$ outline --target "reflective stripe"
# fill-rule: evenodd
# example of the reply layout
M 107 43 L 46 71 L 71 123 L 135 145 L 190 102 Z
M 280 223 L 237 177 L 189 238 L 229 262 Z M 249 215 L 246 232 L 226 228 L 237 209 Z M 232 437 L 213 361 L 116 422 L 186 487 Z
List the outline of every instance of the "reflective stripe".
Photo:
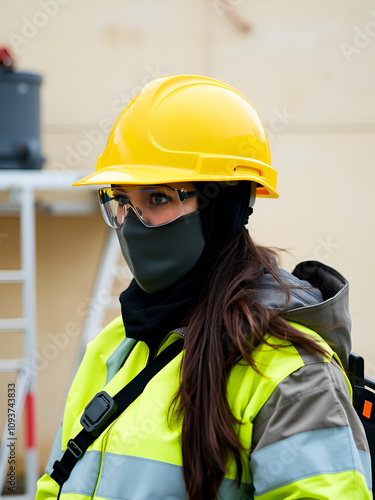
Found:
M 347 471 L 357 471 L 366 477 L 367 488 L 371 489 L 371 473 L 370 458 L 369 453 L 357 450 L 351 431 L 349 427 L 334 428 L 315 430 L 301 433 L 260 449 L 251 455 L 250 466 L 253 476 L 255 495 L 258 496 L 302 479 L 323 474 L 332 474 Z
M 63 486 L 62 491 L 63 494 L 72 493 L 86 495 L 92 497 L 97 483 L 99 474 L 102 454 L 100 451 L 93 450 L 89 451 L 86 451 L 82 458 L 77 463 L 73 469 L 70 476 Z
M 107 360 L 106 364 L 107 374 L 106 384 L 112 379 L 128 356 L 129 356 L 137 341 L 129 338 L 125 338 L 119 346 L 111 355 Z
M 322 363 L 324 360 L 323 356 L 315 352 L 312 352 L 306 348 L 297 344 L 294 344 L 294 348 L 295 348 L 302 359 L 305 365 L 309 366 L 308 365 L 316 363 Z
M 164 462 L 148 459 L 111 453 L 105 453 L 98 487 L 95 496 L 111 500 L 177 500 L 181 499 L 186 500 L 187 496 L 183 479 L 182 467 Z M 220 488 L 219 498 L 227 500 L 248 500 L 252 499 L 251 486 L 242 484 L 240 490 L 234 480 L 225 479 Z
M 60 427 L 58 431 L 54 442 L 49 460 L 47 465 L 45 471 L 47 474 L 52 475 L 51 474 L 53 470 L 53 465 L 56 460 L 60 460 L 61 457 L 63 453 L 61 449 L 62 443 L 62 425 L 60 425 Z

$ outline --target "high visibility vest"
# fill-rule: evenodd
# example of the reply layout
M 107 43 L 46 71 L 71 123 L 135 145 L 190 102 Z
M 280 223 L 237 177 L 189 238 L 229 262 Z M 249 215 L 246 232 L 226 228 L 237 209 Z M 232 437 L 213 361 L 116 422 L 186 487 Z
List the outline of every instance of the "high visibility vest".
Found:
M 242 481 L 239 488 L 236 481 L 236 468 L 234 460 L 228 459 L 228 471 L 221 485 L 219 498 L 230 500 L 250 499 L 269 500 L 311 498 L 371 500 L 371 467 L 367 444 L 362 426 L 351 404 L 349 383 L 335 354 L 325 342 L 327 357 L 323 358 L 283 341 L 268 337 L 277 348 L 261 344 L 253 355 L 260 373 L 245 363 L 238 363 L 231 371 L 227 385 L 228 401 L 233 415 L 242 423 L 235 428 L 245 449 Z M 167 412 L 178 387 L 181 352 L 150 381 L 141 395 L 97 438 L 78 462 L 62 489 L 61 500 L 85 500 L 89 498 L 115 500 L 187 499 L 183 478 L 180 434 L 182 421 L 168 420 Z M 113 397 L 146 366 L 149 352 L 145 343 L 126 338 L 121 316 L 108 325 L 88 346 L 67 398 L 62 427 L 58 435 L 45 474 L 38 482 L 37 500 L 56 498 L 59 487 L 50 477 L 54 461 L 60 459 L 69 439 L 74 438 L 82 429 L 80 418 L 85 407 L 98 391 L 104 390 Z M 316 333 L 300 325 L 291 323 L 297 328 L 321 340 Z M 163 345 L 162 350 L 179 336 L 173 332 Z

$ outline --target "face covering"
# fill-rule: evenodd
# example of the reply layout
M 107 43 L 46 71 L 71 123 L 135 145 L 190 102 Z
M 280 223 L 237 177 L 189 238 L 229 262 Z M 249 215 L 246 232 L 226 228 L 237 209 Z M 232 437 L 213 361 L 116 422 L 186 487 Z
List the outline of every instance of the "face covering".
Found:
M 197 211 L 186 215 L 166 225 L 155 227 L 146 227 L 130 209 L 121 228 L 116 230 L 122 254 L 138 285 L 146 292 L 152 294 L 167 289 L 192 269 L 201 255 L 205 246 L 205 239 L 200 215 Z
M 210 273 L 214 271 L 216 261 L 215 256 L 225 244 L 237 234 L 246 223 L 249 215 L 250 183 L 244 181 L 235 186 L 224 186 L 218 183 L 206 182 L 194 183 L 198 193 L 199 217 L 196 213 L 184 216 L 165 226 L 146 228 L 140 221 L 136 224 L 131 223 L 130 229 L 136 226 L 135 237 L 138 243 L 133 246 L 130 236 L 124 228 L 117 230 L 124 257 L 144 287 L 143 278 L 147 278 L 142 270 L 141 261 L 150 268 L 147 272 L 152 274 L 151 285 L 160 284 L 157 288 L 170 284 L 169 287 L 154 293 L 148 293 L 133 279 L 129 286 L 120 296 L 121 309 L 126 336 L 146 343 L 153 354 L 167 333 L 178 327 L 187 326 L 191 314 L 199 303 L 200 299 L 207 294 Z M 159 275 L 155 278 L 158 259 L 164 260 L 172 245 L 176 247 L 166 261 L 173 263 L 172 268 L 177 266 L 180 271 L 173 278 L 164 282 L 165 277 Z M 183 251 L 191 263 L 201 254 L 194 266 L 176 281 L 171 283 L 181 272 L 185 262 L 176 263 L 176 259 L 182 260 Z M 167 231 L 158 244 L 158 257 L 156 258 L 153 239 L 157 240 L 159 230 Z M 181 234 L 175 233 L 174 226 L 179 223 Z M 144 245 L 138 250 L 144 257 L 139 257 L 135 248 Z M 128 216 L 136 217 L 130 209 Z M 194 257 L 187 256 L 193 250 Z M 131 250 L 129 261 L 126 255 Z M 186 223 L 181 220 L 186 218 Z M 144 239 L 139 236 L 144 235 Z M 126 245 L 121 244 L 126 241 Z

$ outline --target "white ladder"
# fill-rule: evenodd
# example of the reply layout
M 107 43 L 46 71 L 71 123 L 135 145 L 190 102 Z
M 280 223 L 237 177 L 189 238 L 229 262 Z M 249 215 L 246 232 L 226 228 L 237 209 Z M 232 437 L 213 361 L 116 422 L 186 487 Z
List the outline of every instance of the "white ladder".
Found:
M 19 318 L 0 319 L 0 331 L 23 331 L 23 357 L 18 359 L 10 359 L 0 360 L 0 372 L 16 372 L 14 407 L 10 397 L 10 405 L 6 407 L 7 417 L 0 445 L 0 498 L 4 487 L 6 492 L 12 491 L 14 475 L 11 468 L 8 477 L 7 474 L 12 446 L 16 449 L 18 425 L 23 412 L 26 425 L 25 434 L 26 454 L 24 495 L 11 495 L 15 499 L 27 498 L 31 500 L 35 493 L 35 486 L 37 478 L 37 461 L 35 427 L 35 372 L 32 365 L 32 354 L 35 350 L 36 329 L 35 270 L 35 212 L 34 193 L 33 189 L 27 182 L 12 188 L 9 192 L 13 202 L 13 207 L 17 206 L 20 214 L 21 269 L 15 270 L 0 271 L 0 283 L 22 283 L 22 304 L 23 316 Z M 8 394 L 12 395 L 12 390 Z
M 15 426 L 7 417 L 0 445 L 0 498 L 10 497 L 2 494 L 5 485 L 5 492 L 9 494 L 8 487 L 11 476 L 7 476 L 11 448 L 6 445 L 16 441 L 18 426 L 23 413 L 26 425 L 25 434 L 25 477 L 24 494 L 16 495 L 10 491 L 13 500 L 33 500 L 35 496 L 38 467 L 36 439 L 35 398 L 36 369 L 33 365 L 33 357 L 36 350 L 36 317 L 35 228 L 35 190 L 68 191 L 72 190 L 72 183 L 88 174 L 84 171 L 63 172 L 58 175 L 53 171 L 36 170 L 32 171 L 18 170 L 0 170 L 0 191 L 9 192 L 10 203 L 0 206 L 0 211 L 11 212 L 18 211 L 20 219 L 21 269 L 0 271 L 0 284 L 13 283 L 18 283 L 22 285 L 22 317 L 14 318 L 0 319 L 0 336 L 2 331 L 23 331 L 23 357 L 16 359 L 0 359 L 0 372 L 16 373 L 14 414 L 6 409 L 7 415 L 15 415 Z M 78 213 L 91 208 L 86 204 L 74 204 L 70 203 L 64 207 L 72 213 Z

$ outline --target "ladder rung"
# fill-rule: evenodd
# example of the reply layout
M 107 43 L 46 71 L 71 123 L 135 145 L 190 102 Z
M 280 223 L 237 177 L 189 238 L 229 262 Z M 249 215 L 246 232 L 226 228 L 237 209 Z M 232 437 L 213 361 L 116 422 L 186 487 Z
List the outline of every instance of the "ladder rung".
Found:
M 24 366 L 24 360 L 22 359 L 1 359 L 0 362 L 0 372 L 16 372 L 21 370 Z
M 20 206 L 13 203 L 8 203 L 6 204 L 0 203 L 0 213 L 5 214 L 19 214 L 21 206 L 20 208 Z
M 22 318 L 11 318 L 7 319 L 0 319 L 0 331 L 11 330 L 24 330 L 25 328 L 25 320 Z
M 0 283 L 22 283 L 24 280 L 24 271 L 22 270 L 3 270 L 5 271 L 0 271 Z

